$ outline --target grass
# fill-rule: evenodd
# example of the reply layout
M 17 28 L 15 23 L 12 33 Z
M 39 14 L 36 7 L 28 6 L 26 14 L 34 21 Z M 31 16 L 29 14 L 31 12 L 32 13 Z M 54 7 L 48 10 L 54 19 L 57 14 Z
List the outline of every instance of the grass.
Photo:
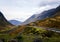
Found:
M 60 37 L 53 37 L 49 38 L 46 38 L 42 41 L 47 42 L 60 42 Z
M 34 42 L 34 40 L 38 39 L 43 42 L 60 42 L 60 35 L 59 37 L 60 34 L 58 33 L 53 32 L 51 31 L 47 31 L 41 28 L 28 27 L 27 27 L 23 33 L 18 36 L 19 38 L 20 36 L 24 39 L 18 39 L 23 41 L 21 42 Z M 32 31 L 32 32 L 31 33 L 31 31 Z M 38 31 L 38 32 L 37 33 L 37 31 Z
M 26 27 L 23 32 L 19 35 L 17 37 L 17 34 L 12 35 L 14 36 L 7 34 L 0 34 L 0 38 L 4 38 L 6 41 L 4 42 L 7 42 L 12 39 L 16 39 L 20 42 L 33 42 L 38 39 L 43 42 L 60 42 L 60 34 L 58 33 L 57 33 L 50 31 L 45 30 L 41 28 L 30 27 Z

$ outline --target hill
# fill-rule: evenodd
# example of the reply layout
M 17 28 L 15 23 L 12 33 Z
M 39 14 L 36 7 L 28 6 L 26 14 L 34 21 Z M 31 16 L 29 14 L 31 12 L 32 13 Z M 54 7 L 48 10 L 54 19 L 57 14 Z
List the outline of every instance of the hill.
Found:
M 0 30 L 9 28 L 14 25 L 12 25 L 12 24 L 7 21 L 2 12 L 0 12 Z
M 9 20 L 10 23 L 17 26 L 18 24 L 19 26 L 22 22 L 15 20 Z

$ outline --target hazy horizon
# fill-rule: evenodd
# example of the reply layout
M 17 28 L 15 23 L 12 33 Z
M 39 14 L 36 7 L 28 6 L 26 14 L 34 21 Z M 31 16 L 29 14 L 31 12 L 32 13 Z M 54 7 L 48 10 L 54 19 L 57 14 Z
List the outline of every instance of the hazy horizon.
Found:
M 11 19 L 16 20 L 18 20 L 23 22 L 24 21 L 30 17 L 31 15 L 35 14 L 40 13 L 45 10 L 51 9 L 56 7 L 60 4 L 60 0 L 0 0 L 0 11 L 3 13 L 7 20 L 13 20 Z

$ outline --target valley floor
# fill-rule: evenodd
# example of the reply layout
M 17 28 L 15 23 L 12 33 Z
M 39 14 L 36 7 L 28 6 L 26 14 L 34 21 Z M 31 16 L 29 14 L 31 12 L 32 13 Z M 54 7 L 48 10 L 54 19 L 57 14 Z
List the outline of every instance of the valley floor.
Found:
M 29 26 L 25 26 L 27 27 L 24 26 L 22 27 L 17 27 L 13 29 L 11 29 L 13 30 L 9 33 L 4 34 L 6 33 L 0 33 L 0 42 L 3 42 L 1 41 L 6 42 L 60 42 L 60 33 L 52 31 L 51 29 L 49 30 L 47 30 L 41 27 Z

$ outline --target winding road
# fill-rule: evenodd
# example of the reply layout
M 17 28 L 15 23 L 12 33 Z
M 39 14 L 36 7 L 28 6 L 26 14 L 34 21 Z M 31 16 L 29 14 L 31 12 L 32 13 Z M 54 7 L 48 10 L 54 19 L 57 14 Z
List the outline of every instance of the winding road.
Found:
M 55 32 L 60 33 L 60 29 L 54 28 L 45 27 L 41 27 L 33 26 L 36 28 L 40 28 L 51 31 Z

